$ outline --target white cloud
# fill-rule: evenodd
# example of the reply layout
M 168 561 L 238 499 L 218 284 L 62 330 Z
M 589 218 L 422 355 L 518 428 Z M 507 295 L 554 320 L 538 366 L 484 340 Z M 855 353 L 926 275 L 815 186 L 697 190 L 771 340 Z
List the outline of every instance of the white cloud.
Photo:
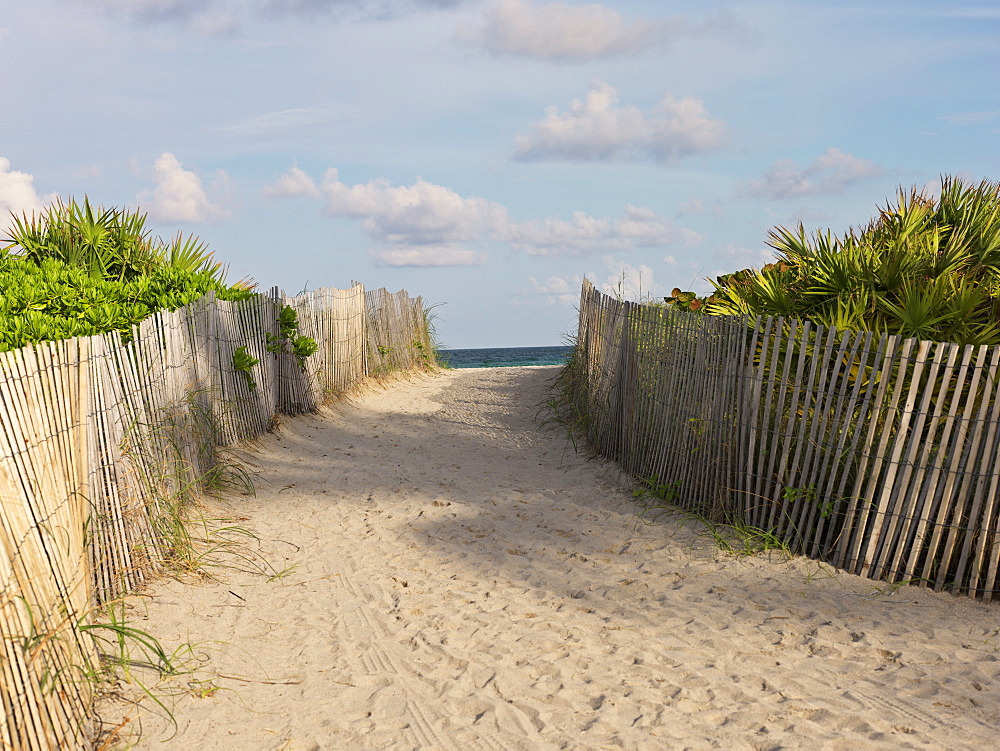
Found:
M 86 166 L 82 166 L 74 172 L 74 176 L 78 178 L 98 178 L 102 176 L 102 169 L 97 165 L 88 165 Z
M 399 0 L 256 0 L 250 3 L 243 0 L 71 0 L 78 4 L 89 6 L 110 15 L 149 25 L 171 23 L 180 25 L 197 34 L 215 36 L 234 33 L 249 17 L 286 16 L 298 16 L 312 19 L 324 14 L 330 15 L 338 11 L 351 11 L 371 19 L 385 19 L 403 12 L 426 8 L 442 8 L 456 5 L 464 0 L 410 0 L 406 2 Z
M 573 306 L 579 304 L 582 277 L 576 276 L 569 278 L 557 276 L 550 276 L 543 282 L 539 282 L 533 277 L 527 277 L 533 288 L 530 294 L 547 299 L 550 303 L 563 306 Z
M 635 56 L 650 50 L 663 49 L 681 37 L 699 36 L 716 31 L 743 27 L 729 15 L 720 14 L 704 23 L 694 24 L 680 16 L 657 19 L 640 19 L 628 22 L 612 8 L 599 4 L 573 5 L 563 2 L 554 2 L 538 5 L 520 0 L 499 0 L 486 15 L 482 25 L 462 27 L 456 36 L 461 40 L 473 43 L 495 55 L 521 56 L 563 62 L 579 62 L 603 58 Z
M 646 207 L 627 206 L 620 218 L 596 217 L 576 211 L 569 220 L 554 217 L 520 222 L 514 221 L 506 207 L 486 198 L 461 196 L 451 189 L 419 179 L 411 186 L 395 186 L 383 177 L 353 186 L 342 182 L 337 168 L 328 169 L 319 188 L 308 175 L 295 166 L 264 191 L 266 196 L 323 196 L 325 215 L 359 220 L 361 229 L 376 244 L 369 252 L 372 258 L 382 265 L 413 266 L 479 265 L 486 260 L 485 248 L 491 243 L 506 243 L 527 255 L 577 256 L 671 245 L 692 245 L 701 241 L 701 236 Z
M 318 197 L 322 194 L 311 177 L 297 166 L 293 166 L 272 185 L 266 187 L 263 192 L 264 197 Z
M 729 243 L 718 248 L 716 255 L 732 266 L 726 272 L 720 272 L 726 274 L 746 268 L 757 268 L 775 261 L 775 254 L 773 249 L 765 247 L 766 248 L 749 249 L 742 245 L 735 243 Z
M 662 298 L 668 294 L 666 288 L 656 282 L 654 278 L 654 271 L 650 266 L 643 264 L 634 266 L 625 261 L 605 254 L 602 259 L 609 273 L 604 282 L 595 284 L 599 288 L 607 294 L 629 300 L 643 301 L 651 299 Z
M 239 28 L 239 19 L 235 10 L 231 8 L 223 8 L 216 10 L 210 10 L 193 15 L 188 23 L 189 29 L 204 36 L 221 36 L 231 34 Z
M 326 172 L 320 189 L 327 202 L 323 211 L 329 216 L 359 219 L 364 232 L 380 245 L 368 252 L 378 264 L 394 266 L 438 266 L 477 265 L 486 261 L 486 255 L 466 247 L 470 243 L 480 244 L 503 235 L 510 220 L 506 208 L 499 204 L 480 197 L 464 197 L 447 188 L 419 179 L 411 186 L 392 186 L 386 179 L 376 179 L 364 184 L 348 185 L 340 181 L 338 170 L 331 168 Z
M 1000 119 L 1000 110 L 994 110 L 990 111 L 974 112 L 957 113 L 940 117 L 941 119 L 951 124 L 960 126 L 984 124 Z
M 329 124 L 343 116 L 342 110 L 329 104 L 309 107 L 293 108 L 265 113 L 254 116 L 234 125 L 219 129 L 223 134 L 240 137 L 262 137 L 287 134 Z
M 544 119 L 534 126 L 533 132 L 516 140 L 515 156 L 522 160 L 563 159 L 580 161 L 651 160 L 662 163 L 672 162 L 684 156 L 711 151 L 722 146 L 724 141 L 724 127 L 722 122 L 709 116 L 702 101 L 689 97 L 678 99 L 668 93 L 649 114 L 632 105 L 619 106 L 618 92 L 605 82 L 597 81 L 584 101 L 572 100 L 569 111 L 559 112 L 555 106 L 548 108 Z
M 57 200 L 57 194 L 52 194 L 40 198 L 34 187 L 34 177 L 30 174 L 10 169 L 12 163 L 7 159 L 0 156 L 0 230 L 6 230 L 10 225 L 11 213 L 19 216 L 43 210 L 45 206 Z
M 213 0 L 76 0 L 77 4 L 82 4 L 97 8 L 106 12 L 131 14 L 138 17 L 154 19 L 179 17 L 189 15 L 200 7 L 208 7 L 218 3 Z
M 886 174 L 885 170 L 874 162 L 854 156 L 835 148 L 829 148 L 805 169 L 799 171 L 791 160 L 779 160 L 766 172 L 763 180 L 753 180 L 743 186 L 739 191 L 742 195 L 774 199 L 787 199 L 806 196 L 842 193 L 849 185 Z
M 676 216 L 683 216 L 687 215 L 700 214 L 705 212 L 705 210 L 702 199 L 693 196 L 690 200 L 679 205 L 676 212 Z
M 536 291 L 544 294 L 559 295 L 566 294 L 573 291 L 571 284 L 566 278 L 555 276 L 550 276 L 543 285 L 539 283 L 532 277 L 528 277 Z
M 624 260 L 608 254 L 601 257 L 606 270 L 604 281 L 600 281 L 601 274 L 589 272 L 583 276 L 592 280 L 593 284 L 604 293 L 624 299 L 641 301 L 661 299 L 669 294 L 668 289 L 656 281 L 654 268 L 646 264 L 633 265 Z M 569 306 L 578 305 L 582 276 L 569 277 L 551 276 L 544 282 L 539 282 L 533 277 L 528 277 L 533 289 L 533 294 L 548 297 L 553 303 Z M 664 260 L 668 267 L 673 268 L 677 262 L 668 255 Z
M 325 174 L 321 189 L 326 199 L 325 212 L 329 215 L 360 219 L 362 228 L 372 239 L 395 244 L 418 245 L 440 245 L 464 242 L 502 234 L 510 220 L 506 208 L 499 204 L 480 197 L 465 198 L 447 188 L 418 179 L 414 185 L 394 187 L 385 179 L 376 179 L 364 184 L 349 186 L 340 181 L 338 170 L 330 168 Z
M 636 247 L 657 247 L 675 244 L 693 245 L 701 240 L 701 236 L 691 230 L 678 226 L 670 219 L 655 213 L 652 209 L 627 205 L 625 212 L 620 218 L 594 217 L 582 212 L 575 212 L 571 221 L 555 218 L 529 221 L 510 226 L 508 238 L 514 247 L 531 255 L 566 255 L 579 256 L 612 251 L 632 250 Z
M 223 220 L 229 216 L 229 211 L 220 203 L 214 203 L 210 200 L 199 176 L 193 172 L 185 169 L 173 153 L 165 152 L 154 161 L 153 170 L 154 187 L 152 191 L 145 191 L 138 196 L 138 200 L 154 219 L 164 221 L 189 222 L 210 222 Z M 220 188 L 224 188 L 229 178 L 221 171 L 218 175 Z
M 486 253 L 478 253 L 470 249 L 448 245 L 425 245 L 421 246 L 393 247 L 382 247 L 369 249 L 368 254 L 378 265 L 397 267 L 434 267 L 482 265 L 487 259 Z
M 239 24 L 239 5 L 231 0 L 75 0 L 76 3 L 94 7 L 110 15 L 124 18 L 142 23 L 155 24 L 167 22 L 180 23 L 195 33 L 212 36 L 226 34 L 235 31 Z

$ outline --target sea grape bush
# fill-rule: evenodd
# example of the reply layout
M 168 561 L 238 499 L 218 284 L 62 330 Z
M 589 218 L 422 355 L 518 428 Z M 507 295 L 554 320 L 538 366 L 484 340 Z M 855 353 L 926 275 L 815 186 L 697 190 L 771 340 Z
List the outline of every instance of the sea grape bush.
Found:
M 257 385 L 252 372 L 253 367 L 259 364 L 259 360 L 248 352 L 246 346 L 240 346 L 234 352 L 232 358 L 232 364 L 234 371 L 243 373 L 247 381 L 248 388 L 252 391 L 256 390 Z
M 296 357 L 300 367 L 304 367 L 305 359 L 315 353 L 319 347 L 314 338 L 298 335 L 299 324 L 296 310 L 290 306 L 284 305 L 281 309 L 277 320 L 279 332 L 277 336 L 270 333 L 265 334 L 267 351 L 275 354 L 288 351 Z
M 706 312 L 706 304 L 716 302 L 715 298 L 711 297 L 706 299 L 700 298 L 692 291 L 683 291 L 678 288 L 674 288 L 669 297 L 664 297 L 664 304 L 693 312 L 702 313 Z
M 37 262 L 14 255 L 7 255 L 0 257 L 0 351 L 15 349 L 31 343 L 104 333 L 116 330 L 121 332 L 126 341 L 130 338 L 132 327 L 159 310 L 174 310 L 198 299 L 209 291 L 214 291 L 221 300 L 248 300 L 255 293 L 242 288 L 227 288 L 207 272 L 187 272 L 176 268 L 160 267 L 125 281 L 115 281 L 92 276 L 84 269 L 56 259 L 43 259 Z
M 37 263 L 11 255 L 0 258 L 0 350 L 12 349 L 33 342 L 96 334 L 119 329 L 127 339 L 133 326 L 159 310 L 174 310 L 195 300 L 213 289 L 221 299 L 237 300 L 249 298 L 254 294 L 246 290 L 226 288 L 204 273 L 192 273 L 170 268 L 155 269 L 150 273 L 121 282 L 92 277 L 84 270 L 53 259 L 45 259 Z

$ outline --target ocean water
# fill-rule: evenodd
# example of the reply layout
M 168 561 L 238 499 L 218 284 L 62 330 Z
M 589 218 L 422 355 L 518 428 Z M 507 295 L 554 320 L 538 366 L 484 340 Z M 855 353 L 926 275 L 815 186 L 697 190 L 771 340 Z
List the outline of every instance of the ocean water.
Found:
M 443 349 L 439 352 L 442 362 L 452 368 L 509 367 L 544 365 L 560 365 L 565 364 L 572 348 L 568 346 L 554 346 L 550 347 L 489 348 L 469 349 Z

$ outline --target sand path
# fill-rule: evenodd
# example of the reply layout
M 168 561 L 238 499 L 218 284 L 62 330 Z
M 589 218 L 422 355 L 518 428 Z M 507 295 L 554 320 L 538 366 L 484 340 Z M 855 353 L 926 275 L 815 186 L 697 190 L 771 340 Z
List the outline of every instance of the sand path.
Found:
M 389 749 L 822 748 L 992 748 L 1000 734 L 1000 607 L 910 588 L 879 594 L 874 582 L 833 572 L 808 560 L 735 559 L 721 554 L 695 527 L 672 521 L 643 525 L 612 467 L 577 456 L 563 434 L 540 430 L 532 421 L 554 368 L 454 370 L 372 390 L 314 416 L 290 420 L 253 450 L 262 478 L 256 498 L 230 498 L 234 512 L 258 533 L 275 568 L 295 567 L 279 580 L 239 571 L 200 585 L 158 581 L 138 603 L 133 618 L 166 643 L 199 642 L 212 658 L 196 675 L 173 680 L 176 732 L 146 700 L 141 748 L 202 749 Z M 111 720 L 120 708 L 105 703 L 101 712 Z

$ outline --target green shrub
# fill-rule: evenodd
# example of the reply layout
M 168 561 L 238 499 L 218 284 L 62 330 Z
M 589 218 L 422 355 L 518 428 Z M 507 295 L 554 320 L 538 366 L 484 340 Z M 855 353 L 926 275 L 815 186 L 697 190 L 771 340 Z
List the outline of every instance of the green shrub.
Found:
M 246 378 L 247 384 L 250 391 L 256 390 L 257 385 L 252 372 L 253 367 L 259 364 L 259 360 L 248 352 L 246 346 L 241 346 L 234 350 L 232 358 L 232 363 L 233 369 L 237 372 L 242 372 Z
M 95 211 L 86 199 L 82 205 L 57 203 L 38 216 L 15 218 L 8 244 L 0 250 L 0 351 L 18 348 L 29 343 L 120 331 L 127 342 L 133 326 L 160 310 L 175 310 L 213 290 L 223 300 L 243 300 L 255 295 L 245 281 L 226 287 L 224 270 L 196 237 L 176 238 L 170 244 L 151 236 L 144 226 L 145 216 L 136 212 L 98 207 Z
M 865 330 L 960 344 L 1000 344 L 1000 184 L 985 181 L 972 187 L 955 178 L 944 177 L 940 198 L 931 198 L 912 188 L 908 194 L 900 190 L 896 205 L 888 205 L 866 227 L 835 237 L 828 231 L 807 235 L 801 223 L 795 232 L 779 226 L 769 234 L 768 244 L 777 251 L 777 261 L 759 270 L 747 269 L 717 278 L 714 295 L 706 301 L 709 314 L 778 315 L 810 320 L 821 325 L 857 331 Z
M 299 325 L 295 309 L 286 305 L 281 308 L 277 321 L 279 332 L 277 336 L 270 333 L 265 334 L 267 351 L 275 354 L 287 351 L 296 357 L 300 367 L 305 367 L 305 359 L 315 353 L 318 349 L 318 345 L 313 338 L 298 335 L 298 329 Z

